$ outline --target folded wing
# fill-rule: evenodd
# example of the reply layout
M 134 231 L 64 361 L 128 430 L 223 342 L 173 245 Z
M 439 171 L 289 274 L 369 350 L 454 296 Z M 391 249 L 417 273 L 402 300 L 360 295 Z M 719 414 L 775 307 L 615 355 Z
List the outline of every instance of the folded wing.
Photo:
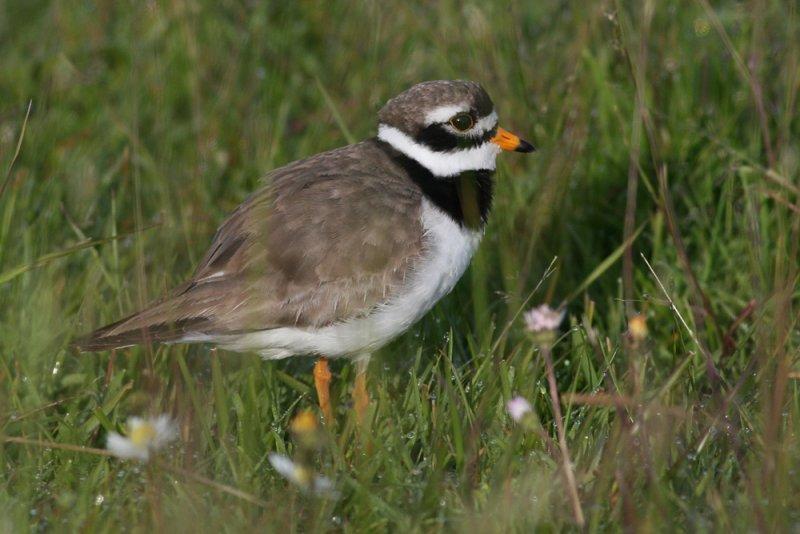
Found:
M 388 300 L 402 285 L 421 256 L 424 241 L 419 216 L 420 194 L 374 143 L 368 141 L 305 159 L 273 172 L 268 185 L 250 197 L 219 228 L 210 248 L 190 280 L 173 291 L 168 297 L 131 316 L 96 331 L 76 343 L 79 348 L 91 351 L 122 347 L 148 342 L 213 341 L 215 337 L 287 326 L 317 328 L 367 314 L 373 308 Z

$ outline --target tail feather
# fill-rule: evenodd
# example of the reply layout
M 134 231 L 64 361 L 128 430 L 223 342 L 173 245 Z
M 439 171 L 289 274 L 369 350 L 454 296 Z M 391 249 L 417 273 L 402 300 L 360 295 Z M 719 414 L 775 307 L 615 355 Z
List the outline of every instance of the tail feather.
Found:
M 174 311 L 175 307 L 169 302 L 164 302 L 141 311 L 121 320 L 98 329 L 84 337 L 74 341 L 73 345 L 83 352 L 92 352 L 126 347 L 154 342 L 159 343 L 178 341 L 190 334 L 201 332 L 210 325 L 210 320 L 206 317 L 201 316 L 175 317 Z

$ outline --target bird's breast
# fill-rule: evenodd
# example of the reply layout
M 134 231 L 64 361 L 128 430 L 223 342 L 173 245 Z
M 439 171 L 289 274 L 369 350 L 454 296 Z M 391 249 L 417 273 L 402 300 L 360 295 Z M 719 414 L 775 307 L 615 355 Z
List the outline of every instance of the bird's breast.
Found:
M 343 325 L 332 326 L 342 346 L 362 346 L 361 351 L 374 349 L 386 343 L 406 330 L 432 308 L 436 302 L 449 293 L 466 270 L 482 236 L 482 230 L 473 230 L 458 223 L 448 214 L 423 197 L 421 203 L 420 214 L 423 231 L 424 252 L 417 266 L 397 293 L 365 317 L 350 321 Z

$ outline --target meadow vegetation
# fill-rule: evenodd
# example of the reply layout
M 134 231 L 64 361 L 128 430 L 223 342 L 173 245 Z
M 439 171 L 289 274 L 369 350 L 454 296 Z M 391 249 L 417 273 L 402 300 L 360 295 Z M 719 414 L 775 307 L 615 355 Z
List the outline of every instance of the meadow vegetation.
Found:
M 525 328 L 521 313 L 537 304 L 565 305 L 566 316 L 551 351 L 566 437 L 587 529 L 785 531 L 800 527 L 800 404 L 797 315 L 800 232 L 800 15 L 797 2 L 774 0 L 455 2 L 362 1 L 334 2 L 7 0 L 0 2 L 0 531 L 158 529 L 225 531 L 518 531 L 578 529 L 565 483 L 542 350 Z M 376 113 L 385 100 L 421 79 L 472 78 L 489 89 L 504 126 L 537 144 L 537 154 L 501 156 L 493 215 L 479 252 L 458 287 L 412 330 L 376 354 L 368 371 L 372 403 L 367 427 L 358 428 L 349 405 L 355 367 L 333 362 L 337 426 L 320 431 L 321 447 L 305 453 L 314 470 L 334 483 L 336 496 L 314 496 L 285 481 L 269 463 L 269 453 L 296 455 L 301 445 L 289 429 L 296 414 L 315 407 L 310 357 L 278 362 L 196 346 L 154 346 L 79 355 L 70 341 L 149 302 L 189 276 L 219 223 L 278 165 L 375 134 Z M 170 413 L 179 424 L 179 438 L 152 463 L 128 461 L 99 454 L 110 432 L 121 432 L 130 416 Z M 506 412 L 506 402 L 518 395 L 529 399 L 536 416 L 519 425 Z

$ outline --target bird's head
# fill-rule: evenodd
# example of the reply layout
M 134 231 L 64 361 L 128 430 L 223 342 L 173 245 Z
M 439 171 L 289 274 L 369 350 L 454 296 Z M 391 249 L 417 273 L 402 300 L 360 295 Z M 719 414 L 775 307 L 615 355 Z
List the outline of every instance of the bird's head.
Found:
M 442 177 L 455 176 L 465 171 L 484 170 L 494 170 L 496 156 L 502 151 L 532 152 L 534 148 L 531 144 L 498 126 L 498 118 L 492 100 L 480 84 L 470 81 L 451 81 L 444 80 L 419 83 L 388 101 L 378 114 L 379 123 L 378 138 L 388 143 L 429 170 L 435 176 Z

